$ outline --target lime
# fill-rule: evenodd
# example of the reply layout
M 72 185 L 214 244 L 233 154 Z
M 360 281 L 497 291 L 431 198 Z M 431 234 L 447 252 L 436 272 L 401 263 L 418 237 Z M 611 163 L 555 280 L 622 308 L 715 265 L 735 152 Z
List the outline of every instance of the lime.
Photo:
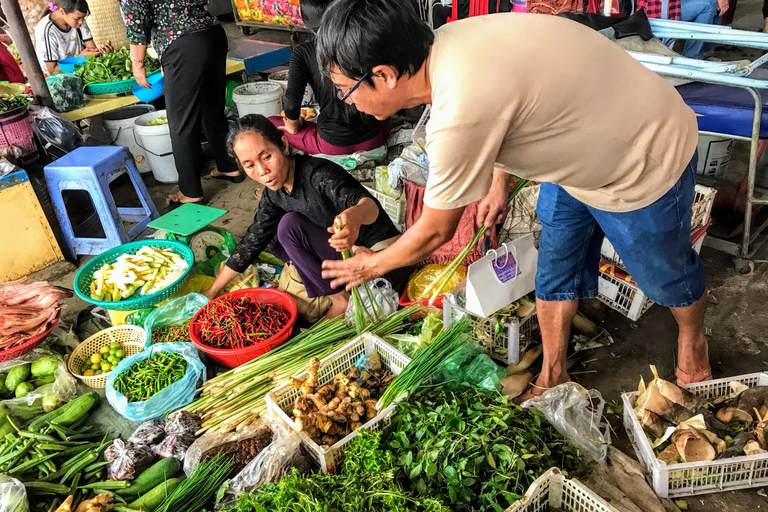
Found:
M 113 355 L 108 358 L 109 363 L 113 366 L 113 367 L 117 365 L 119 361 L 119 359 L 115 356 Z
M 117 351 L 119 349 L 115 348 L 111 348 L 109 351 L 110 356 L 111 355 L 114 355 Z
M 102 363 L 101 368 L 102 371 L 106 372 L 112 369 L 112 365 L 111 365 L 108 363 Z
M 116 349 L 120 348 L 120 346 L 118 342 L 111 342 L 109 346 L 110 349 Z
M 109 351 L 110 350 L 108 346 L 103 346 L 105 347 L 101 347 L 99 351 L 101 355 L 108 353 Z
M 95 374 L 94 370 L 90 369 L 88 369 L 82 374 L 85 376 L 94 376 Z
M 122 359 L 124 356 L 125 358 L 125 352 L 122 350 L 120 349 L 116 351 L 115 356 L 120 359 Z
M 90 359 L 93 364 L 98 364 L 102 361 L 102 357 L 101 354 L 97 353 L 96 353 L 92 355 Z
M 92 368 L 90 369 L 96 370 L 100 368 L 100 364 L 94 364 L 90 366 Z
M 104 372 L 101 370 L 96 370 L 94 373 L 94 375 L 100 375 Z

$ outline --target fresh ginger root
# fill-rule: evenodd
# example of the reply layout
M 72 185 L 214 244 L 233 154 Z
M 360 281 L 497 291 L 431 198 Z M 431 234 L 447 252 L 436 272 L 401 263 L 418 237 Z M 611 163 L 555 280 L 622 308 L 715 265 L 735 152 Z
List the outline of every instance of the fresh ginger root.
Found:
M 320 364 L 320 360 L 317 358 L 311 358 L 306 368 L 307 376 L 305 382 L 308 386 L 313 387 L 317 386 L 318 380 L 318 372 Z

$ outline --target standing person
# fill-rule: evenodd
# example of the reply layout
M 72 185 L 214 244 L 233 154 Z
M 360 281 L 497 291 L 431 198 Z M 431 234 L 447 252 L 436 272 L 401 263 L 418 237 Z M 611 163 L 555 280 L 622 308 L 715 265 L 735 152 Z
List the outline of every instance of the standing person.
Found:
M 58 61 L 69 57 L 98 55 L 104 52 L 112 52 L 109 42 L 98 49 L 84 19 L 90 12 L 86 0 L 59 0 L 55 3 L 49 3 L 44 16 L 35 27 L 35 39 L 36 51 L 43 70 L 47 75 L 59 71 Z
M 217 168 L 211 176 L 237 183 L 244 181 L 244 175 L 239 172 L 235 160 L 227 155 L 225 140 L 228 128 L 224 112 L 225 107 L 227 38 L 223 28 L 215 17 L 207 12 L 207 0 L 121 0 L 122 9 L 126 22 L 134 77 L 141 86 L 149 88 L 144 63 L 147 45 L 151 43 L 160 56 L 164 79 L 167 114 L 175 163 L 179 176 L 179 191 L 167 198 L 171 208 L 187 202 L 200 203 L 204 201 L 201 177 L 204 160 L 201 136 L 203 131 L 214 152 Z
M 293 49 L 289 69 L 288 83 L 284 103 L 284 117 L 277 116 L 269 118 L 279 129 L 283 130 L 288 141 L 291 146 L 308 154 L 343 155 L 376 149 L 384 144 L 385 140 L 382 123 L 347 104 L 337 95 L 337 90 L 329 78 L 322 73 L 318 66 L 314 39 Z M 304 25 L 315 33 L 319 27 L 322 15 L 332 0 L 304 0 L 300 3 Z M 317 122 L 304 122 L 301 117 L 301 105 L 307 83 L 311 86 L 319 103 L 320 111 Z
M 677 377 L 683 383 L 711 378 L 703 321 L 706 305 L 704 269 L 691 243 L 691 218 L 696 172 L 697 121 L 674 88 L 596 31 L 564 18 L 534 14 L 499 14 L 456 21 L 433 32 L 410 13 L 386 0 L 337 0 L 327 11 L 317 37 L 319 60 L 334 82 L 360 110 L 383 119 L 406 107 L 432 103 L 431 117 L 426 128 L 430 170 L 421 218 L 391 246 L 376 254 L 359 247 L 348 261 L 324 261 L 324 277 L 333 279 L 331 285 L 357 285 L 393 268 L 419 261 L 452 237 L 466 204 L 480 200 L 479 222 L 491 227 L 506 204 L 510 179 L 499 168 L 541 183 L 537 212 L 542 224 L 536 280 L 537 311 L 544 345 L 543 370 L 526 398 L 567 380 L 566 350 L 579 299 L 597 296 L 600 248 L 605 232 L 638 285 L 654 301 L 670 308 L 679 326 Z

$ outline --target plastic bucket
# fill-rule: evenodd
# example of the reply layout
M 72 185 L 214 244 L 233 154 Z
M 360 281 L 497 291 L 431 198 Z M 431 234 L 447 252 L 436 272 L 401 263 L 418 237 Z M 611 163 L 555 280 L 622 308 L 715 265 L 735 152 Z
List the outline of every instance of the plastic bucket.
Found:
M 155 179 L 162 183 L 178 183 L 178 174 L 173 156 L 169 125 L 148 126 L 147 124 L 151 119 L 162 116 L 167 111 L 161 110 L 139 116 L 134 122 L 135 126 L 134 131 L 136 142 L 146 154 L 150 164 Z
M 267 117 L 279 115 L 282 109 L 282 105 L 283 89 L 278 83 L 266 81 L 268 82 L 257 82 L 244 84 L 235 88 L 233 92 L 233 99 L 237 107 L 239 118 L 249 114 L 260 114 Z
M 268 81 L 277 83 L 283 88 L 283 95 L 287 91 L 288 79 L 289 74 L 288 70 L 282 70 L 268 75 Z M 314 94 L 311 87 L 308 83 L 305 88 L 304 95 L 302 99 L 302 105 L 308 105 L 314 103 Z
M 133 105 L 119 108 L 107 113 L 102 116 L 102 123 L 107 134 L 108 138 L 110 144 L 126 147 L 133 156 L 137 167 L 140 173 L 148 173 L 152 170 L 146 154 L 138 144 L 134 135 L 134 121 L 139 117 L 145 114 L 156 111 L 152 105 Z
M 734 139 L 721 136 L 699 135 L 698 144 L 698 157 L 697 174 L 704 176 L 720 178 L 726 173 L 732 155 L 734 144 Z
M 215 362 L 228 368 L 232 368 L 252 360 L 266 353 L 287 341 L 290 337 L 298 315 L 297 307 L 293 298 L 286 292 L 274 289 L 262 288 L 249 288 L 228 293 L 211 301 L 208 305 L 224 297 L 248 297 L 256 303 L 267 303 L 279 306 L 288 312 L 290 318 L 287 324 L 275 335 L 261 341 L 257 345 L 236 349 L 223 349 L 211 347 L 202 343 L 198 337 L 199 319 L 202 312 L 206 310 L 207 305 L 197 312 L 191 321 L 189 330 L 191 342 L 200 350 L 205 353 Z

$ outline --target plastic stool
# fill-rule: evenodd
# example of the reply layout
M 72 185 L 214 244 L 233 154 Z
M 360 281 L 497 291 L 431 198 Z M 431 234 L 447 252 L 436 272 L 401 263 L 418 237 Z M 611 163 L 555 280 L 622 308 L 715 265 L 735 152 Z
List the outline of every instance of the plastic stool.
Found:
M 126 148 L 111 146 L 102 147 L 80 147 L 45 167 L 45 177 L 54 208 L 66 242 L 72 255 L 93 255 L 135 239 L 146 227 L 149 222 L 159 216 L 158 212 Z M 90 196 L 106 237 L 102 238 L 76 237 L 63 200 L 63 190 L 85 190 Z M 117 207 L 109 187 L 110 183 L 127 172 L 129 176 L 143 207 Z M 138 223 L 127 232 L 123 225 L 124 221 Z

